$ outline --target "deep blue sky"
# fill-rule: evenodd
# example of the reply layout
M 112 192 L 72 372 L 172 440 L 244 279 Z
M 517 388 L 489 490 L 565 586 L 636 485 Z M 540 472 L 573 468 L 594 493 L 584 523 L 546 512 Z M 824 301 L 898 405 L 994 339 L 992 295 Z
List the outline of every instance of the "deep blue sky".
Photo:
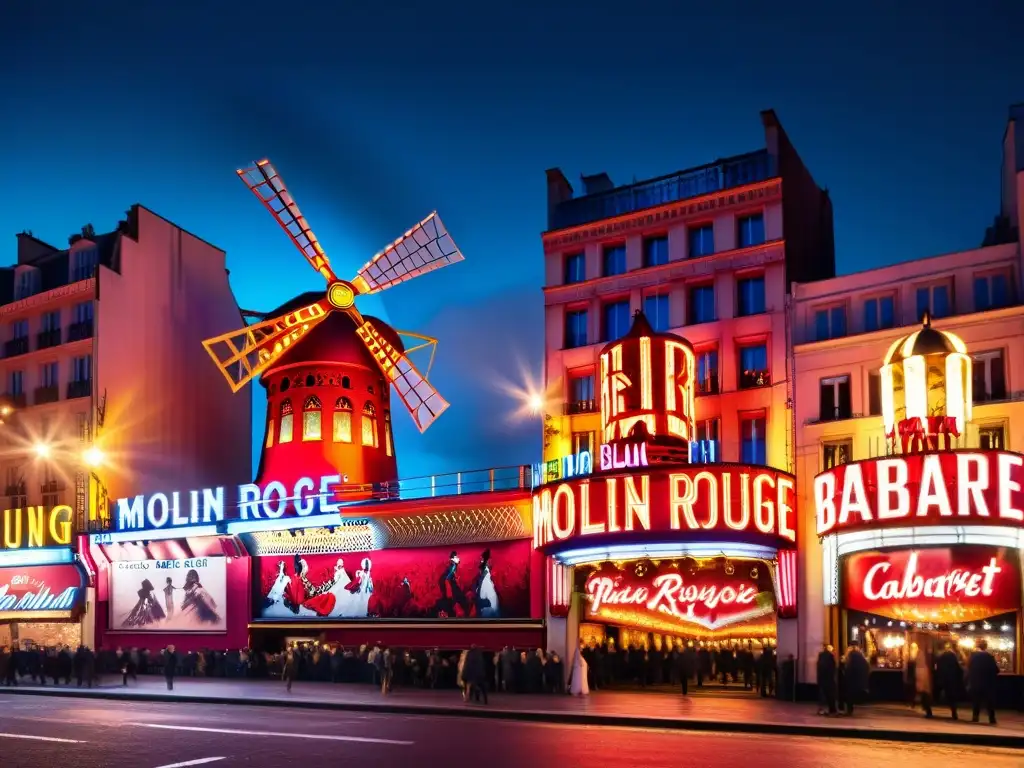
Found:
M 321 284 L 232 171 L 264 155 L 274 160 L 341 275 L 352 274 L 374 251 L 437 208 L 468 260 L 359 304 L 399 327 L 435 335 L 442 340 L 432 379 L 454 406 L 421 438 L 403 414 L 395 420 L 402 476 L 533 461 L 539 452 L 538 425 L 508 421 L 515 405 L 496 382 L 521 379 L 520 367 L 540 373 L 542 350 L 542 255 L 539 234 L 545 225 L 544 169 L 559 165 L 570 179 L 604 170 L 621 184 L 764 146 L 758 111 L 772 106 L 819 184 L 832 190 L 839 272 L 977 246 L 998 207 L 1000 146 L 1009 103 L 1024 100 L 1024 5 L 1014 0 L 866 2 L 853 15 L 850 4 L 729 2 L 689 4 L 677 0 L 579 3 L 379 2 L 157 2 L 33 0 L 0 9 L 0 132 L 4 188 L 0 232 L 8 235 L 5 263 L 15 261 L 15 233 L 25 228 L 59 246 L 86 221 L 106 231 L 137 201 L 227 251 L 233 287 L 242 307 L 266 310 Z

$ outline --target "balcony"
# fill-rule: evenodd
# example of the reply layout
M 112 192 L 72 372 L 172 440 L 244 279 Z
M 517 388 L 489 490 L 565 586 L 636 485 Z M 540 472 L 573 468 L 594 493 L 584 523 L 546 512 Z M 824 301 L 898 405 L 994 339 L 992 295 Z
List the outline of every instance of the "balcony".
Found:
M 37 387 L 34 392 L 34 397 L 33 401 L 35 405 L 40 405 L 59 401 L 59 386 L 55 384 L 54 385 Z
M 563 414 L 567 416 L 591 413 L 596 413 L 599 409 L 599 403 L 594 399 L 588 399 L 586 400 L 571 401 L 564 404 L 563 410 Z
M 87 380 L 72 381 L 68 384 L 67 391 L 67 399 L 86 397 L 90 397 L 92 393 L 92 385 L 91 378 Z
M 68 328 L 68 341 L 72 342 L 90 338 L 93 336 L 93 322 L 91 319 L 71 324 Z
M 648 208 L 700 196 L 766 180 L 777 175 L 774 160 L 765 149 L 681 172 L 595 194 L 571 199 L 558 204 L 549 214 L 548 229 L 555 230 L 622 215 Z
M 717 372 L 712 372 L 708 378 L 698 380 L 696 386 L 696 395 L 718 395 L 720 390 L 718 376 Z
M 60 328 L 44 331 L 37 334 L 37 349 L 45 349 L 59 346 L 62 342 L 62 333 Z
M 40 483 L 40 490 L 42 494 L 57 494 L 65 489 L 64 482 L 57 480 L 50 480 Z
M 5 485 L 5 496 L 12 497 L 25 497 L 27 493 L 25 481 L 18 483 Z
M 813 424 L 840 421 L 856 418 L 861 418 L 863 414 L 852 412 L 852 408 L 848 405 L 844 406 L 829 408 L 825 407 L 821 407 L 818 420 L 809 420 L 806 424 Z
M 29 351 L 29 340 L 28 335 L 5 342 L 4 347 L 4 357 L 9 358 L 28 353 Z
M 0 400 L 14 408 L 24 408 L 27 403 L 26 393 L 22 392 L 12 393 L 8 392 L 0 396 Z
M 750 371 L 741 371 L 739 378 L 739 389 L 750 389 L 771 386 L 771 381 L 770 372 L 766 370 L 754 370 Z

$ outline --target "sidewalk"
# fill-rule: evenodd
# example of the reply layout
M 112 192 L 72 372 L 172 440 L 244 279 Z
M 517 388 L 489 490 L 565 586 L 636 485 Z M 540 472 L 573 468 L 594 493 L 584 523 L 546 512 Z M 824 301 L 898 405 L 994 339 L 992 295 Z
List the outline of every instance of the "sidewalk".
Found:
M 173 691 L 167 691 L 163 678 L 143 677 L 126 688 L 108 683 L 93 689 L 59 686 L 36 686 L 0 687 L 0 695 L 17 694 L 80 697 L 116 700 L 166 701 L 256 706 L 284 706 L 415 715 L 489 718 L 551 723 L 637 727 L 683 730 L 885 740 L 1024 748 L 1024 714 L 1001 711 L 998 726 L 970 724 L 970 709 L 961 708 L 961 722 L 951 721 L 947 710 L 936 709 L 936 719 L 928 720 L 904 706 L 876 705 L 860 708 L 854 717 L 823 718 L 817 715 L 814 703 L 791 703 L 751 696 L 717 696 L 708 692 L 686 697 L 667 693 L 599 692 L 586 697 L 538 695 L 494 694 L 488 706 L 465 704 L 456 690 L 397 689 L 387 698 L 368 685 L 313 683 L 296 683 L 290 695 L 279 681 L 179 678 Z

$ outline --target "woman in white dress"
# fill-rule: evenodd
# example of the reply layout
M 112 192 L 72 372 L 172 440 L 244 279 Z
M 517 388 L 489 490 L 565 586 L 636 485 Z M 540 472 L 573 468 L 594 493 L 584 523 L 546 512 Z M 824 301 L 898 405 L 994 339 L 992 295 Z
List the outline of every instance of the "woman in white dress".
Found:
M 581 652 L 580 648 L 577 646 L 573 661 L 570 686 L 570 694 L 575 695 L 589 695 L 588 672 L 588 665 Z
M 351 580 L 344 567 L 344 560 L 339 557 L 335 567 L 333 581 L 330 592 L 334 599 L 334 605 L 329 613 L 329 617 L 334 618 L 350 616 L 350 604 L 354 595 L 348 589 Z
M 285 561 L 278 561 L 278 567 L 276 579 L 265 597 L 262 615 L 268 618 L 283 618 L 293 615 L 284 602 L 285 593 L 291 581 L 290 577 L 285 572 Z
M 490 552 L 488 548 L 482 555 L 479 567 L 478 585 L 476 599 L 478 616 L 482 618 L 500 618 L 500 610 L 498 598 L 491 574 Z
M 361 562 L 361 569 L 355 572 L 357 587 L 354 591 L 349 584 L 350 616 L 361 618 L 368 616 L 368 603 L 373 591 L 373 585 L 371 571 L 372 564 L 370 558 L 364 558 Z

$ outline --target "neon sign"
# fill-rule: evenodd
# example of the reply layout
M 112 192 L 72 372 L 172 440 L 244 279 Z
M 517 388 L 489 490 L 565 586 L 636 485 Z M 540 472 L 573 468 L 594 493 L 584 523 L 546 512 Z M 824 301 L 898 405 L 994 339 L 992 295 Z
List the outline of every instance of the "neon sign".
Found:
M 115 525 L 118 531 L 159 529 L 214 524 L 225 520 L 226 510 L 231 512 L 231 519 L 252 520 L 282 518 L 290 509 L 297 516 L 304 517 L 316 513 L 332 513 L 340 510 L 341 504 L 334 501 L 333 488 L 343 481 L 340 475 L 322 476 L 317 485 L 312 478 L 300 478 L 290 490 L 280 481 L 273 481 L 262 487 L 254 484 L 238 485 L 233 505 L 226 507 L 224 486 L 183 492 L 160 493 L 117 499 Z
M 60 505 L 47 509 L 44 505 L 4 510 L 2 517 L 2 535 L 0 539 L 3 548 L 12 550 L 26 548 L 59 547 L 67 547 L 71 545 L 73 529 L 73 511 L 70 506 Z
M 539 490 L 533 496 L 534 545 L 538 548 L 564 549 L 563 543 L 605 535 L 620 537 L 659 538 L 652 534 L 686 531 L 698 534 L 720 533 L 733 537 L 739 535 L 767 538 L 772 546 L 796 543 L 795 487 L 793 477 L 770 468 L 736 465 L 723 465 L 703 468 L 656 469 L 627 475 L 569 481 Z
M 646 443 L 617 442 L 610 444 L 601 444 L 601 471 L 608 471 L 629 468 L 643 468 L 648 466 L 647 449 Z
M 81 573 L 72 565 L 59 565 L 0 569 L 0 619 L 10 620 L 22 617 L 30 619 L 66 616 L 78 606 L 83 596 L 83 583 Z
M 583 475 L 589 475 L 593 472 L 592 457 L 590 450 L 584 450 L 572 455 L 565 456 L 560 459 L 554 459 L 545 463 L 534 464 L 532 468 L 534 486 L 538 486 L 555 480 Z
M 1024 456 L 1006 452 L 951 451 L 862 461 L 839 466 L 818 475 L 813 482 L 818 536 L 846 529 L 938 525 L 994 525 L 1024 527 Z
M 1019 578 L 1015 555 L 1006 550 L 974 546 L 858 553 L 847 557 L 845 562 L 846 608 L 897 618 L 938 621 L 972 620 L 1018 609 L 1020 601 Z

